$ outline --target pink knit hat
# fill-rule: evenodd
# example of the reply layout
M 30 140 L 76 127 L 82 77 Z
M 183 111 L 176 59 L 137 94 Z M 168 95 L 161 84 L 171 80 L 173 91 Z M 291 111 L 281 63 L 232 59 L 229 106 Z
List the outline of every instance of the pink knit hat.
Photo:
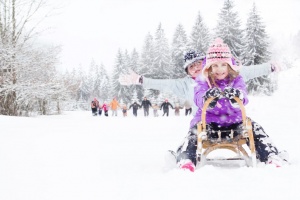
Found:
M 240 67 L 241 66 L 236 65 L 236 63 L 227 44 L 223 43 L 223 41 L 221 38 L 217 38 L 209 47 L 206 55 L 206 59 L 202 66 L 204 66 L 202 72 L 203 76 L 208 77 L 208 70 L 211 65 L 217 62 L 224 62 L 228 63 L 233 70 L 238 71 Z

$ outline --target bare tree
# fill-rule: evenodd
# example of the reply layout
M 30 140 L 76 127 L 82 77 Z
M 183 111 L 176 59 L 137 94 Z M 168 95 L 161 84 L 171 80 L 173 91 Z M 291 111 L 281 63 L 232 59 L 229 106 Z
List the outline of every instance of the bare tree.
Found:
M 57 84 L 55 65 L 58 61 L 57 57 L 60 51 L 59 47 L 49 47 L 47 48 L 36 45 L 34 40 L 38 34 L 36 30 L 38 26 L 49 14 L 51 10 L 45 12 L 46 5 L 46 0 L 0 0 L 0 57 L 1 61 L 0 66 L 0 114 L 9 115 L 18 115 L 25 111 L 34 110 L 38 100 L 45 105 L 46 99 L 49 99 L 49 94 L 58 92 L 53 90 L 53 84 Z M 42 114 L 46 114 L 45 109 L 43 109 Z

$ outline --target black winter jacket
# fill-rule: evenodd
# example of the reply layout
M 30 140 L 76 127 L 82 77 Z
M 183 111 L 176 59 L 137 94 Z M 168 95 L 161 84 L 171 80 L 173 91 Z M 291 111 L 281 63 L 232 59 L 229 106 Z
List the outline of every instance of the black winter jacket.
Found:
M 164 110 L 168 110 L 170 105 L 172 108 L 173 109 L 172 103 L 171 105 L 169 102 L 165 102 L 161 104 L 161 108 L 160 109 L 164 108 L 162 109 Z
M 146 109 L 147 109 L 151 106 L 152 106 L 149 100 L 144 100 L 143 99 L 142 104 L 141 106 L 145 108 Z
M 136 110 L 137 112 L 138 108 L 141 108 L 141 104 L 140 106 L 139 104 L 135 102 L 136 103 L 131 104 L 129 107 L 130 110 L 131 106 L 135 112 Z

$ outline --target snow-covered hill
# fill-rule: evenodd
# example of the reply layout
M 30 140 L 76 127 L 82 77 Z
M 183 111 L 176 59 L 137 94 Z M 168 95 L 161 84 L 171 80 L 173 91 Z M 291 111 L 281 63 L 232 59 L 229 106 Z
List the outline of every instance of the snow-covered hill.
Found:
M 168 149 L 176 149 L 187 133 L 191 117 L 179 116 L 162 117 L 154 118 L 151 114 L 150 118 L 144 118 L 141 111 L 137 118 L 133 118 L 130 110 L 128 118 L 123 118 L 120 111 L 118 117 L 92 117 L 90 112 L 69 112 L 59 116 L 44 116 L 32 118 L 0 116 L 0 200 L 96 200 L 103 199 L 121 200 L 188 199 L 230 200 L 237 199 L 249 200 L 258 199 L 300 199 L 299 187 L 300 183 L 299 163 L 300 159 L 300 132 L 298 128 L 300 121 L 299 113 L 300 79 L 300 67 L 280 72 L 279 77 L 279 90 L 271 97 L 250 97 L 250 103 L 246 106 L 247 114 L 262 125 L 280 150 L 286 149 L 289 153 L 291 165 L 280 168 L 269 166 L 260 165 L 256 168 L 229 166 L 217 166 L 207 165 L 198 169 L 193 173 L 176 169 L 166 170 L 165 154 Z

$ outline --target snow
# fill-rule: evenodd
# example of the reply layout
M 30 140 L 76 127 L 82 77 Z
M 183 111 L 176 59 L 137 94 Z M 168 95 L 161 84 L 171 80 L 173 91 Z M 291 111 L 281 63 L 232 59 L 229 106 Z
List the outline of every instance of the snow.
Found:
M 261 124 L 280 150 L 288 150 L 290 157 L 290 165 L 279 168 L 273 166 L 260 164 L 257 168 L 253 168 L 229 163 L 221 165 L 206 165 L 192 173 L 174 168 L 169 168 L 165 161 L 165 155 L 168 149 L 176 149 L 187 133 L 191 117 L 183 116 L 183 109 L 180 117 L 174 116 L 172 109 L 169 117 L 153 117 L 152 112 L 150 117 L 144 118 L 140 109 L 137 118 L 133 117 L 131 109 L 127 118 L 122 117 L 120 110 L 117 117 L 92 117 L 90 112 L 67 112 L 62 115 L 43 116 L 27 118 L 23 117 L 0 116 L 0 200 L 83 200 L 110 199 L 114 200 L 123 199 L 135 200 L 148 199 L 218 199 L 228 200 L 241 199 L 245 200 L 262 199 L 300 199 L 299 187 L 300 183 L 299 163 L 300 159 L 300 136 L 298 127 L 300 110 L 299 106 L 300 86 L 300 68 L 296 67 L 279 73 L 279 89 L 273 96 L 250 97 L 250 102 L 246 107 L 247 115 Z

